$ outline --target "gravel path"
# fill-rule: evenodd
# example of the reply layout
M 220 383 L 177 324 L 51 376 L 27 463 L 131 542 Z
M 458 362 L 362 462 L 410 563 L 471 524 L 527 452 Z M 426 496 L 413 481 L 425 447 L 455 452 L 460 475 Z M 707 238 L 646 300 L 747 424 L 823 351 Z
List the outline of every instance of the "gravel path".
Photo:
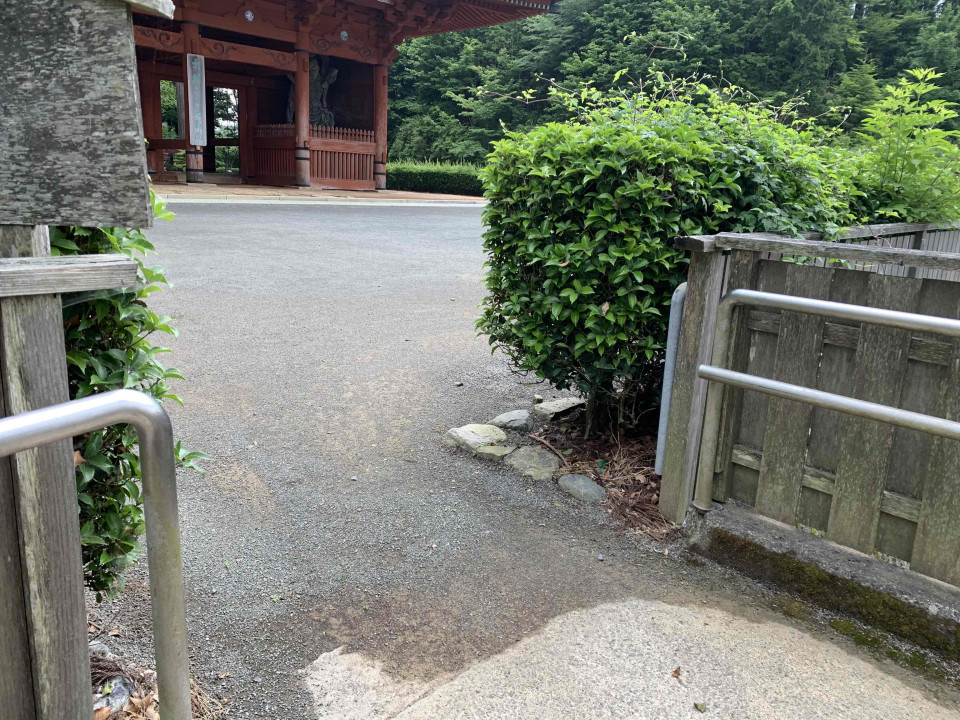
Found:
M 525 481 L 504 468 L 454 453 L 440 444 L 440 431 L 526 405 L 543 387 L 523 383 L 472 328 L 482 294 L 479 208 L 226 205 L 172 205 L 177 219 L 149 232 L 175 289 L 157 295 L 158 310 L 173 315 L 181 332 L 172 359 L 188 379 L 178 387 L 186 408 L 173 408 L 175 428 L 187 446 L 210 453 L 206 478 L 184 473 L 179 480 L 189 623 L 196 674 L 215 692 L 231 697 L 231 718 L 316 718 L 301 672 L 319 657 L 339 647 L 368 659 L 398 683 L 436 684 L 532 636 L 558 615 L 619 601 L 654 601 L 680 607 L 705 607 L 756 623 L 783 623 L 818 633 L 812 622 L 789 620 L 775 610 L 776 596 L 713 566 L 703 566 L 618 531 L 602 510 L 584 508 L 550 484 Z M 132 571 L 115 620 L 117 649 L 142 660 L 149 654 L 146 576 L 142 566 Z M 924 682 L 885 664 L 884 671 L 930 693 Z

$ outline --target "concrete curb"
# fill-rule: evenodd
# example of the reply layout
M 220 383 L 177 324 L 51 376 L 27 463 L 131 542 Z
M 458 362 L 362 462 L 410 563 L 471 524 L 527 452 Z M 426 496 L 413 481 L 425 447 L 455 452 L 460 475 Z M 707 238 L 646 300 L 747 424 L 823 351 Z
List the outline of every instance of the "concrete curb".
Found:
M 836 544 L 807 532 L 758 515 L 750 509 L 728 502 L 724 507 L 692 521 L 687 529 L 691 548 L 706 557 L 734 568 L 754 579 L 779 585 L 823 607 L 852 615 L 867 624 L 900 636 L 923 647 L 935 650 L 952 660 L 960 660 L 960 589 L 885 561 Z
M 462 208 L 484 208 L 487 201 L 455 201 L 443 200 L 433 201 L 394 199 L 389 200 L 340 198 L 322 198 L 312 197 L 306 198 L 258 196 L 242 197 L 223 195 L 193 195 L 187 196 L 167 195 L 161 197 L 168 205 L 183 204 L 244 204 L 289 205 L 363 206 L 386 207 L 439 207 Z

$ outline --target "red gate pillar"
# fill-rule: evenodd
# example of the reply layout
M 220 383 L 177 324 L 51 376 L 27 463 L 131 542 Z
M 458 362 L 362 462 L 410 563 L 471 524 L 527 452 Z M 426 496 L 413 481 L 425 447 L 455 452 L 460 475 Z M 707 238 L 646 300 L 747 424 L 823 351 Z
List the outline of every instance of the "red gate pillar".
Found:
M 310 175 L 310 55 L 308 48 L 309 44 L 309 30 L 301 29 L 298 34 L 296 49 L 295 108 L 296 146 L 295 144 L 296 184 L 301 187 L 307 187 L 311 186 Z
M 374 70 L 374 99 L 375 121 L 374 127 L 375 139 L 374 177 L 376 190 L 386 189 L 386 171 L 387 137 L 388 124 L 387 117 L 388 95 L 388 69 L 386 65 L 378 64 Z
M 200 54 L 200 40 L 199 25 L 195 20 L 194 10 L 189 7 L 183 7 L 182 33 L 184 42 L 183 66 L 184 110 L 184 127 L 181 131 L 189 144 L 191 121 L 187 89 L 189 82 L 189 66 L 187 54 Z M 188 144 L 185 153 L 185 161 L 186 179 L 188 183 L 203 183 L 203 149 L 199 146 L 192 146 Z

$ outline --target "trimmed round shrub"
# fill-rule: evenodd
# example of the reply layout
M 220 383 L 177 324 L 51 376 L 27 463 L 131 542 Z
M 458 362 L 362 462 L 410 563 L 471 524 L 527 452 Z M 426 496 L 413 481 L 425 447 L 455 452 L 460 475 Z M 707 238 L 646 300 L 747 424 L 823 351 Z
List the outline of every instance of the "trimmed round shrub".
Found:
M 756 104 L 733 103 L 732 93 L 715 91 L 701 85 L 671 86 L 655 95 L 641 94 L 597 106 L 569 123 L 552 123 L 527 132 L 512 132 L 496 144 L 481 175 L 489 203 L 485 211 L 488 293 L 477 327 L 523 371 L 532 372 L 561 389 L 576 389 L 588 399 L 588 426 L 636 427 L 656 405 L 661 381 L 668 306 L 675 286 L 684 280 L 687 258 L 670 243 L 678 236 L 721 232 L 822 230 L 829 234 L 846 222 L 846 184 L 812 130 L 784 125 L 774 111 Z M 566 97 L 572 106 L 584 96 Z

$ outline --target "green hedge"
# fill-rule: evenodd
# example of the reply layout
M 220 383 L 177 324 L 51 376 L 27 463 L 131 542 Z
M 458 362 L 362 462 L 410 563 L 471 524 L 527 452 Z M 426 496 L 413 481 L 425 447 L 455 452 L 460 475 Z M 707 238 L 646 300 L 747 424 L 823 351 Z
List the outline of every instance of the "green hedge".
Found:
M 452 194 L 480 197 L 484 191 L 478 175 L 479 168 L 468 164 L 449 164 L 426 162 L 403 161 L 387 163 L 387 189 Z

